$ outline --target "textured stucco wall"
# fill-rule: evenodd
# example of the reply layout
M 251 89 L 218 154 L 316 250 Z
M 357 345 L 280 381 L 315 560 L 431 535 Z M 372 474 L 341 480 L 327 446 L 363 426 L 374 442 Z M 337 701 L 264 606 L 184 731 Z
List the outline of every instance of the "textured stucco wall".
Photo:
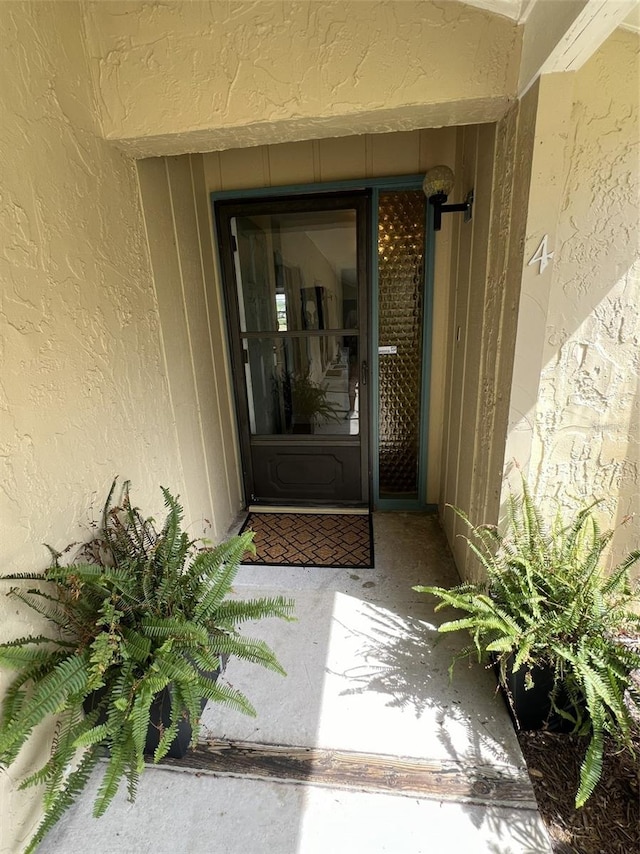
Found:
M 518 244 L 512 243 L 515 252 L 510 252 L 509 265 L 520 284 L 517 299 L 517 328 L 509 396 L 509 414 L 505 456 L 508 475 L 515 463 L 527 470 L 531 451 L 540 376 L 543 366 L 543 355 L 549 299 L 553 287 L 554 265 L 549 262 L 543 270 L 538 263 L 529 264 L 546 234 L 550 249 L 555 245 L 564 176 L 567 165 L 565 161 L 573 94 L 573 77 L 569 75 L 548 75 L 541 78 L 522 100 L 519 109 L 518 134 L 523 155 L 517 159 L 513 175 L 514 195 L 518 201 L 513 208 L 517 223 Z M 517 475 L 512 486 L 518 487 Z
M 138 502 L 150 512 L 162 511 L 161 482 L 184 494 L 184 486 L 161 353 L 158 312 L 149 267 L 134 164 L 97 137 L 90 110 L 89 74 L 81 39 L 83 26 L 79 3 L 0 3 L 1 56 L 0 121 L 1 168 L 0 227 L 2 377 L 0 381 L 0 457 L 2 464 L 0 499 L 1 571 L 45 568 L 48 559 L 43 541 L 59 547 L 88 535 L 88 523 L 97 515 L 115 473 L 132 479 Z M 21 763 L 0 774 L 0 850 L 17 854 L 39 809 L 32 794 L 15 791 L 15 783 L 31 760 L 26 751 Z M 0 634 L 3 639 L 25 635 L 34 628 L 34 619 L 0 593 Z M 44 741 L 35 739 L 31 752 L 37 754 Z M 6 683 L 6 674 L 1 677 L 0 693 Z
M 440 162 L 454 167 L 456 130 L 452 127 L 428 130 L 325 139 L 269 146 L 261 146 L 204 154 L 204 162 L 207 188 L 209 192 L 302 184 L 397 175 L 422 174 Z M 449 266 L 453 217 L 444 217 L 442 230 L 438 235 L 434 276 L 433 328 L 429 420 L 429 448 L 427 470 L 427 502 L 436 504 L 439 494 L 445 384 Z
M 86 23 L 93 78 L 97 88 L 105 136 L 123 143 L 136 157 L 216 150 L 269 143 L 496 120 L 502 114 L 517 85 L 521 29 L 508 19 L 458 3 L 411 0 L 384 2 L 373 0 L 331 0 L 322 3 L 261 0 L 257 2 L 86 2 Z
M 640 40 L 637 34 L 619 29 L 575 76 L 573 103 L 569 119 L 567 169 L 562 186 L 560 214 L 557 224 L 552 286 L 550 290 L 529 476 L 539 495 L 557 496 L 569 509 L 581 501 L 603 497 L 602 520 L 619 523 L 627 514 L 640 512 L 640 126 L 639 114 Z M 636 517 L 617 534 L 614 558 L 637 546 L 640 541 L 640 518 Z
M 639 54 L 637 34 L 618 30 L 576 75 L 544 75 L 497 126 L 492 220 L 483 317 L 476 312 L 474 324 L 465 323 L 472 294 L 469 284 L 477 266 L 486 264 L 482 253 L 459 251 L 453 264 L 451 329 L 461 329 L 459 341 L 454 335 L 446 386 L 451 394 L 445 431 L 442 502 L 456 502 L 477 522 L 496 522 L 510 483 L 517 489 L 516 464 L 523 471 L 544 512 L 555 513 L 555 501 L 571 513 L 581 502 L 603 497 L 602 523 L 615 525 L 640 508 L 639 468 L 640 408 L 638 385 L 640 374 L 639 148 L 638 103 Z M 461 574 L 471 578 L 478 569 L 456 534 L 462 531 L 450 512 L 444 512 L 444 524 Z M 636 518 L 618 532 L 611 560 L 638 546 L 640 520 Z M 470 129 L 461 129 L 461 168 L 480 162 L 468 140 Z M 553 256 L 545 270 L 529 262 L 546 234 Z M 479 402 L 466 379 L 479 375 Z M 464 427 L 469 417 L 478 406 L 474 434 Z M 482 338 L 480 371 L 475 362 L 478 334 Z M 473 456 L 465 443 L 476 442 Z

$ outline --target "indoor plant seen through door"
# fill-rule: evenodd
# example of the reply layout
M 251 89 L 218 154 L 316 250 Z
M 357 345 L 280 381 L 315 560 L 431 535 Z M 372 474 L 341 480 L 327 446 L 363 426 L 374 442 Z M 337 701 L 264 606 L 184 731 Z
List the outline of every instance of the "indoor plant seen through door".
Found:
M 130 503 L 129 484 L 125 482 L 120 502 L 113 507 L 114 481 L 96 535 L 68 566 L 61 563 L 62 554 L 52 548 L 53 564 L 42 573 L 22 573 L 4 576 L 15 584 L 8 593 L 45 617 L 51 626 L 47 632 L 0 645 L 0 666 L 16 672 L 3 701 L 0 729 L 0 762 L 10 766 L 36 726 L 50 715 L 59 720 L 49 761 L 21 783 L 21 788 L 44 784 L 44 817 L 26 851 L 34 851 L 43 837 L 79 794 L 101 755 L 107 757 L 94 807 L 95 817 L 104 813 L 125 776 L 132 801 L 152 738 L 154 763 L 166 756 L 186 723 L 190 726 L 190 743 L 196 743 L 203 700 L 227 704 L 253 716 L 256 712 L 247 697 L 217 677 L 224 659 L 231 655 L 285 673 L 266 643 L 245 637 L 236 630 L 240 622 L 268 617 L 292 618 L 293 602 L 280 596 L 248 600 L 229 598 L 232 582 L 245 552 L 253 550 L 251 532 L 211 547 L 192 539 L 182 530 L 183 510 L 169 490 L 162 488 L 168 515 L 160 531 Z M 158 714 L 159 697 L 166 715 Z

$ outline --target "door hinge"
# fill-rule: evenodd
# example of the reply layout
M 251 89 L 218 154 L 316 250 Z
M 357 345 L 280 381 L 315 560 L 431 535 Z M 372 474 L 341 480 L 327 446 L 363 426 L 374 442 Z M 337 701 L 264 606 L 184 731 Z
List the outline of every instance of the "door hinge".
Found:
M 363 386 L 366 386 L 368 383 L 368 361 L 363 361 L 361 365 L 361 381 Z
M 231 235 L 231 242 L 232 250 L 234 253 L 238 251 L 238 247 L 237 240 L 235 235 Z

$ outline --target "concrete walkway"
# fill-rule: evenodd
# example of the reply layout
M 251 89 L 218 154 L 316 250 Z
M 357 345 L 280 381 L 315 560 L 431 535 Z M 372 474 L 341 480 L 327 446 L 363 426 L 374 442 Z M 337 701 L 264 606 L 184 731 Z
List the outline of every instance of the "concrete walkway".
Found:
M 263 621 L 245 631 L 271 643 L 288 673 L 286 678 L 231 660 L 225 677 L 249 696 L 259 712 L 255 720 L 211 705 L 204 710 L 200 768 L 150 768 L 143 777 L 136 803 L 128 805 L 123 792 L 101 820 L 91 818 L 92 797 L 100 776 L 39 849 L 44 854 L 143 854 L 206 854 L 465 854 L 548 854 L 551 849 L 539 815 L 513 729 L 490 672 L 460 662 L 452 684 L 447 673 L 452 654 L 464 639 L 438 635 L 431 603 L 411 590 L 414 583 L 453 584 L 458 579 L 436 518 L 419 514 L 378 514 L 374 517 L 376 569 L 344 570 L 243 567 L 236 581 L 240 597 L 282 592 L 295 597 L 297 622 Z M 245 771 L 216 771 L 207 766 L 207 756 L 221 742 L 250 747 Z M 251 760 L 261 750 L 303 756 L 307 776 L 296 780 L 282 764 L 267 774 Z

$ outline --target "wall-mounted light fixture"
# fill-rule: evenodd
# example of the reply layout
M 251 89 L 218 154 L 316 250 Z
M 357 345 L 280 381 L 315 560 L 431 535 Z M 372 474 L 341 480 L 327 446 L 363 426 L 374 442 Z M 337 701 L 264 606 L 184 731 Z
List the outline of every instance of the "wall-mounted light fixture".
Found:
M 440 165 L 432 168 L 426 173 L 423 183 L 423 191 L 434 208 L 434 230 L 441 230 L 441 216 L 443 212 L 464 212 L 464 222 L 471 221 L 474 196 L 472 189 L 467 195 L 466 202 L 459 204 L 446 204 L 448 196 L 454 187 L 454 174 L 448 166 Z

